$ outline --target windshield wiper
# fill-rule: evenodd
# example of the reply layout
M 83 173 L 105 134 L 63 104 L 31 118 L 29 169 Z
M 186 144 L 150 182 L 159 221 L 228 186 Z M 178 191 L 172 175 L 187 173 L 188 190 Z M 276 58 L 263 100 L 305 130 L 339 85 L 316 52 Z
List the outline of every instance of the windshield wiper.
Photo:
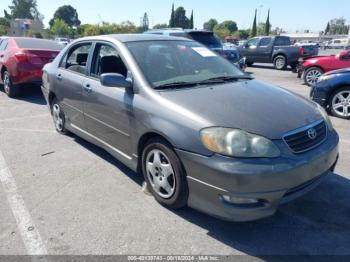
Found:
M 203 83 L 207 83 L 218 82 L 235 81 L 243 79 L 251 80 L 253 79 L 252 77 L 247 75 L 242 75 L 244 76 L 222 76 L 210 78 L 200 82 Z
M 184 82 L 176 82 L 168 83 L 160 85 L 154 87 L 154 89 L 168 89 L 184 87 L 188 87 L 195 86 L 199 84 L 198 82 L 188 82 L 182 81 Z

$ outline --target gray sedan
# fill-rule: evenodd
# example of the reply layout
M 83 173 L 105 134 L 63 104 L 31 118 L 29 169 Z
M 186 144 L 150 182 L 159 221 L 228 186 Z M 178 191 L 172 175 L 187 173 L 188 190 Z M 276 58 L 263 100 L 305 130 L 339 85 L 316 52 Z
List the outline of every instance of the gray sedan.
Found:
M 186 205 L 215 216 L 232 221 L 249 221 L 273 215 L 280 204 L 290 201 L 315 187 L 326 175 L 331 175 L 338 158 L 338 136 L 324 110 L 312 102 L 280 88 L 252 79 L 220 56 L 198 43 L 188 39 L 141 34 L 99 36 L 80 39 L 70 44 L 49 64 L 44 67 L 42 90 L 50 108 L 57 132 L 64 134 L 71 132 L 103 148 L 134 171 L 143 174 L 149 190 L 158 202 L 169 208 L 180 208 Z

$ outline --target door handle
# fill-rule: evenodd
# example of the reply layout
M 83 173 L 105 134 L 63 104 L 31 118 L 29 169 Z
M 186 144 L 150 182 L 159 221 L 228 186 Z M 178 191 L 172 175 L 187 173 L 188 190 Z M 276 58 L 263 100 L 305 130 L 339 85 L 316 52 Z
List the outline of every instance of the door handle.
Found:
M 56 76 L 57 80 L 62 80 L 63 79 L 61 74 L 59 74 Z
M 92 92 L 92 88 L 91 88 L 90 84 L 87 84 L 83 86 L 84 91 L 88 93 L 91 93 Z

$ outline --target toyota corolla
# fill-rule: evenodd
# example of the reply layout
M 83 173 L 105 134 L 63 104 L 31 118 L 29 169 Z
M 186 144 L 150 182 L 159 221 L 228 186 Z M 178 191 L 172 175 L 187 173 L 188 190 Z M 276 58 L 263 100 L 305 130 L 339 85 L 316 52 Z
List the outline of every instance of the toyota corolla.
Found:
M 324 110 L 313 102 L 280 88 L 253 79 L 224 59 L 202 45 L 189 39 L 140 34 L 89 37 L 77 40 L 66 47 L 53 62 L 44 67 L 42 90 L 50 108 L 57 132 L 64 134 L 71 132 L 103 148 L 134 171 L 143 174 L 149 190 L 158 202 L 169 208 L 180 208 L 186 205 L 217 217 L 233 221 L 246 221 L 259 219 L 273 215 L 280 205 L 298 197 L 318 185 L 327 175 L 331 175 L 338 158 L 338 136 Z

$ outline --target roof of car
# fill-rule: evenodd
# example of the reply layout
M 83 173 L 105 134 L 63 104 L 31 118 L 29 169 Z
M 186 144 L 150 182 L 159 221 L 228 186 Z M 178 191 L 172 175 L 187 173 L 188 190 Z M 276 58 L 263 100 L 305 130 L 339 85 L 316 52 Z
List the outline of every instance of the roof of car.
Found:
M 109 35 L 103 35 L 99 36 L 85 37 L 84 39 L 98 40 L 99 39 L 107 39 L 107 38 L 120 41 L 121 42 L 128 42 L 149 41 L 162 41 L 166 40 L 179 41 L 179 37 L 166 36 L 162 35 L 148 34 L 113 34 Z M 191 40 L 183 38 L 184 41 L 191 41 Z

